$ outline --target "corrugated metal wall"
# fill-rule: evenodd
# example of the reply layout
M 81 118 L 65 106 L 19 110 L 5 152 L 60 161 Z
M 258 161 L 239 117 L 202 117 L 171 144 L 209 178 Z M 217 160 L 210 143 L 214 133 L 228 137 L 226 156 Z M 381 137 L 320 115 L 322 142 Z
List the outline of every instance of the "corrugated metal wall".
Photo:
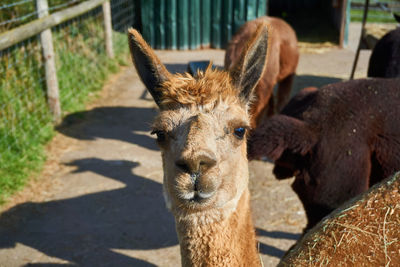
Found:
M 267 0 L 141 0 L 140 2 L 142 33 L 147 42 L 155 49 L 197 49 L 203 47 L 224 48 L 237 29 L 245 22 L 267 14 Z

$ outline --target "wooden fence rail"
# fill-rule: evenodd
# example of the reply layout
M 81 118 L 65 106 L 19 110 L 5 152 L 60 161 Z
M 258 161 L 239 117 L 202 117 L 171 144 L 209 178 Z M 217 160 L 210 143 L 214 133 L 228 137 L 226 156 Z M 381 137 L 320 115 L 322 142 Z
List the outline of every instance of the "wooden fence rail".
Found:
M 113 58 L 114 56 L 112 45 L 112 30 L 111 19 L 110 0 L 89 0 L 80 4 L 52 14 L 48 15 L 48 5 L 47 0 L 36 0 L 37 11 L 39 18 L 34 21 L 0 34 L 0 51 L 8 48 L 40 33 L 46 75 L 47 95 L 49 107 L 53 115 L 53 120 L 56 125 L 61 121 L 61 112 L 58 83 L 57 79 L 53 45 L 52 41 L 51 28 L 71 19 L 79 16 L 101 5 L 102 5 L 104 17 L 105 47 L 108 57 Z

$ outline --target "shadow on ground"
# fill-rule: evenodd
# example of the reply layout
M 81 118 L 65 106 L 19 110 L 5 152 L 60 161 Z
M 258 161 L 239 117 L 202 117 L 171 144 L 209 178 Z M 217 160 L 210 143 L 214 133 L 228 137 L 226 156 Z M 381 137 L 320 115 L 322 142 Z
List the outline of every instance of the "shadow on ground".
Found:
M 154 139 L 145 133 L 151 131 L 151 124 L 158 111 L 151 108 L 127 107 L 99 107 L 91 110 L 73 113 L 65 117 L 61 126 L 56 128 L 58 131 L 68 136 L 82 140 L 94 140 L 97 138 L 112 139 L 122 141 L 141 146 L 148 149 L 157 151 L 159 150 Z
M 280 231 L 268 231 L 261 229 L 258 228 L 257 231 L 257 235 L 260 236 L 264 236 L 276 239 L 281 239 L 298 240 L 301 236 L 301 234 L 291 233 L 284 232 Z
M 0 218 L 0 249 L 11 248 L 20 243 L 40 251 L 47 255 L 70 261 L 80 266 L 154 266 L 147 262 L 120 254 L 112 249 L 143 250 L 156 249 L 178 245 L 172 215 L 167 212 L 162 197 L 162 188 L 161 184 L 133 174 L 132 170 L 140 164 L 135 162 L 106 160 L 95 158 L 86 158 L 68 164 L 77 168 L 74 172 L 92 172 L 122 182 L 125 186 L 124 188 L 83 195 L 79 197 L 41 203 L 23 203 L 2 214 Z M 114 170 L 118 168 L 118 173 Z
M 297 241 L 301 236 L 301 234 L 297 234 L 284 232 L 280 231 L 268 231 L 261 229 L 258 228 L 257 230 L 256 228 L 257 236 L 263 236 L 276 239 L 287 239 Z M 286 251 L 277 248 L 267 244 L 260 242 L 259 245 L 259 249 L 260 253 L 278 258 L 282 258 Z

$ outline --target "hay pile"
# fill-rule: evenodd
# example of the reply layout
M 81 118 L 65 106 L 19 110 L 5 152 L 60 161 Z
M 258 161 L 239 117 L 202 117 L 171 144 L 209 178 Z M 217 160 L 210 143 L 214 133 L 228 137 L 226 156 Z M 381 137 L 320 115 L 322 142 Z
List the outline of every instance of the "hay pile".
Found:
M 373 266 L 400 266 L 400 172 L 373 187 L 367 192 L 351 200 L 335 211 L 307 233 L 285 257 L 281 261 L 279 266 L 362 266 L 366 265 Z

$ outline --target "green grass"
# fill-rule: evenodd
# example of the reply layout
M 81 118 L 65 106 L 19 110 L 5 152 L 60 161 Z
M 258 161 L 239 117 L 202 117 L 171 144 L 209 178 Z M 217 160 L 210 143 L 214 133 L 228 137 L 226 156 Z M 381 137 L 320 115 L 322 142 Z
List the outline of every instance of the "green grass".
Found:
M 41 63 L 40 52 L 37 48 L 36 42 L 31 40 L 22 48 L 15 48 L 10 51 L 0 59 L 0 142 L 0 204 L 11 194 L 22 187 L 30 173 L 36 172 L 40 169 L 45 158 L 42 147 L 53 135 L 51 127 L 51 117 L 46 106 L 46 102 L 41 80 L 42 75 L 40 69 Z
M 20 46 L 10 49 L 6 53 L 0 54 L 0 204 L 4 203 L 9 196 L 23 187 L 29 177 L 33 177 L 39 173 L 42 168 L 46 158 L 44 147 L 55 134 L 52 123 L 52 118 L 47 106 L 45 92 L 44 71 L 40 48 L 35 38 Z M 101 88 L 110 73 L 117 72 L 120 64 L 127 64 L 128 47 L 125 34 L 114 32 L 113 39 L 116 58 L 110 61 L 105 54 L 101 16 L 82 18 L 61 27 L 53 32 L 53 42 L 55 47 L 57 71 L 60 93 L 60 98 L 63 114 L 83 110 L 87 102 L 94 97 Z
M 391 14 L 388 13 L 383 11 L 369 10 L 368 13 L 367 18 L 367 22 L 372 23 L 397 23 Z M 351 12 L 351 21 L 354 22 L 361 22 L 362 20 L 364 11 L 362 10 L 358 10 L 352 9 Z

